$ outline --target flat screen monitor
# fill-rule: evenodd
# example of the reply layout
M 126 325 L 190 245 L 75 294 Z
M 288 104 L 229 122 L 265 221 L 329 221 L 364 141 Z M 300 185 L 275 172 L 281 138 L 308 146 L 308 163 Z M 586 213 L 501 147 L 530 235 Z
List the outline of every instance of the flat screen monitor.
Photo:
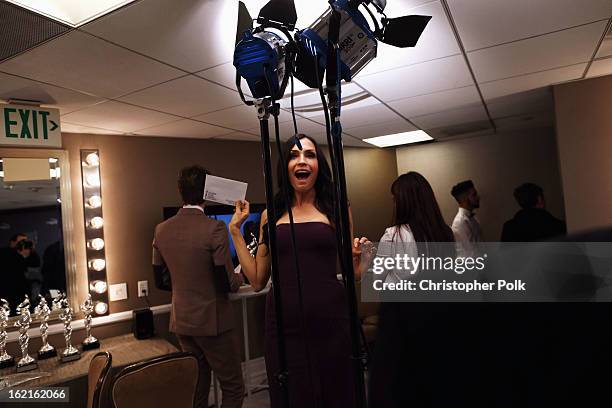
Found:
M 242 225 L 241 230 L 246 243 L 249 244 L 253 242 L 253 238 L 259 239 L 259 235 L 261 214 L 265 208 L 265 204 L 250 204 L 250 212 L 249 216 Z M 225 205 L 206 205 L 204 208 L 206 215 L 213 219 L 223 221 L 228 229 L 229 234 L 229 223 L 235 211 L 234 207 Z M 163 212 L 164 220 L 176 215 L 181 207 L 164 207 Z M 238 261 L 233 241 L 230 237 L 230 251 L 234 265 L 237 266 L 239 262 Z

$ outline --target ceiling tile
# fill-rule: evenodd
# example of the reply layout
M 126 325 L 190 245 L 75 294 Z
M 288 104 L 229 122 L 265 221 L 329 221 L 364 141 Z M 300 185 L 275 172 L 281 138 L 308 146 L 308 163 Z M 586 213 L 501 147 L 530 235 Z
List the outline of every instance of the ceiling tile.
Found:
M 424 130 L 439 128 L 444 127 L 461 124 L 483 121 L 487 120 L 486 112 L 482 104 L 474 106 L 470 106 L 458 109 L 448 111 L 413 117 L 411 121 Z
M 430 94 L 417 96 L 394 101 L 389 103 L 390 106 L 406 117 L 412 117 L 454 109 L 474 104 L 481 103 L 480 97 L 475 86 L 469 86 Z
M 116 129 L 122 132 L 133 132 L 142 129 L 178 120 L 176 116 L 166 114 L 114 101 L 109 101 L 81 110 L 62 116 L 62 120 L 75 124 L 106 129 Z
M 599 22 L 573 29 L 481 50 L 468 53 L 468 57 L 478 82 L 484 82 L 577 64 L 588 61 L 591 57 L 607 23 Z
M 588 78 L 599 76 L 608 75 L 612 75 L 612 58 L 608 58 L 606 59 L 596 60 L 592 63 L 586 76 Z
M 187 0 L 173 0 L 171 4 L 164 0 L 148 0 L 137 2 L 82 27 L 81 29 L 143 54 L 190 72 L 195 72 L 232 60 L 235 38 L 238 1 L 216 0 L 201 1 Z
M 42 106 L 60 109 L 60 114 L 65 114 L 104 101 L 104 99 L 74 91 L 50 85 L 26 79 L 11 75 L 0 73 L 0 99 L 4 100 L 13 99 L 19 99 L 36 101 L 40 101 Z
M 513 94 L 568 81 L 580 78 L 585 70 L 587 64 L 583 63 L 566 67 L 519 76 L 511 78 L 479 84 L 482 93 L 485 100 L 497 98 L 507 95 Z
M 600 46 L 596 55 L 596 58 L 602 58 L 610 56 L 612 56 L 612 27 L 610 27 L 607 34 L 604 38 Z
M 353 105 L 343 106 L 341 112 L 341 121 L 343 128 L 351 128 L 396 120 L 403 120 L 402 118 L 386 106 L 370 96 L 368 99 L 358 102 Z M 325 125 L 325 118 L 323 112 L 318 115 L 309 118 Z
M 186 138 L 196 138 L 200 139 L 209 138 L 230 133 L 233 131 L 188 119 L 182 119 L 177 121 L 166 123 L 161 125 L 139 130 L 133 133 L 138 135 L 149 136 L 171 137 Z
M 311 136 L 318 142 L 326 142 L 326 131 L 324 126 L 306 119 L 297 119 L 298 132 Z M 279 124 L 279 132 L 280 136 L 283 141 L 294 135 L 293 121 L 287 121 Z M 269 124 L 270 140 L 275 141 L 274 125 L 271 121 Z M 247 130 L 247 132 L 252 133 L 256 135 L 260 135 L 260 129 L 259 126 Z
M 540 112 L 550 111 L 554 111 L 554 104 L 551 87 L 546 87 L 538 89 L 493 99 L 487 100 L 487 105 L 490 115 L 494 119 Z
M 396 119 L 388 122 L 373 124 L 352 128 L 348 128 L 344 129 L 345 132 L 357 138 L 362 139 L 399 133 L 417 130 L 417 128 L 405 120 L 403 119 Z
M 554 112 L 550 111 L 545 112 L 541 112 L 530 114 L 526 114 L 496 119 L 494 121 L 498 131 L 512 131 L 533 129 L 549 128 L 555 126 L 555 117 Z
M 161 82 L 184 75 L 182 72 L 78 31 L 73 31 L 1 64 L 0 71 L 14 74 L 107 98 L 113 98 Z
M 236 70 L 232 63 L 230 62 L 195 73 L 195 75 L 225 86 L 231 89 L 237 90 L 236 85 Z M 248 86 L 245 80 L 241 78 L 241 89 L 244 94 L 248 96 L 251 96 Z
M 354 81 L 363 87 L 371 94 L 386 102 L 419 95 L 423 95 L 445 90 L 473 85 L 473 82 L 463 56 L 454 56 L 400 68 L 371 75 L 360 77 Z
M 237 93 L 192 75 L 188 75 L 123 97 L 118 100 L 185 117 L 190 117 L 237 105 L 241 102 Z
M 253 107 L 242 104 L 242 105 L 217 111 L 194 117 L 193 119 L 199 120 L 216 125 L 239 130 L 243 130 L 257 127 L 259 126 L 259 122 L 256 109 Z M 279 120 L 286 115 L 280 114 Z
M 235 132 L 231 133 L 216 137 L 213 139 L 220 140 L 229 140 L 250 141 L 260 143 L 261 141 L 260 137 L 246 133 L 242 132 Z
M 342 143 L 344 147 L 355 147 L 374 148 L 378 148 L 374 146 L 359 139 L 355 137 L 352 137 L 348 135 L 345 135 L 342 140 L 344 142 Z
M 67 133 L 90 134 L 97 134 L 116 135 L 124 133 L 117 130 L 105 129 L 94 127 L 85 126 L 62 121 L 61 125 L 61 129 L 62 133 Z
M 361 76 L 390 69 L 449 56 L 459 54 L 460 50 L 443 8 L 439 1 L 430 2 L 415 8 L 410 6 L 415 2 L 395 1 L 389 1 L 384 13 L 390 18 L 411 14 L 433 16 L 429 22 L 415 47 L 399 48 L 378 42 L 377 57 L 366 66 L 362 72 L 358 74 L 357 79 Z
M 609 18 L 612 14 L 612 3 L 608 0 L 591 0 L 587 1 L 565 0 L 454 0 L 447 0 L 462 41 L 467 51 L 525 38 Z

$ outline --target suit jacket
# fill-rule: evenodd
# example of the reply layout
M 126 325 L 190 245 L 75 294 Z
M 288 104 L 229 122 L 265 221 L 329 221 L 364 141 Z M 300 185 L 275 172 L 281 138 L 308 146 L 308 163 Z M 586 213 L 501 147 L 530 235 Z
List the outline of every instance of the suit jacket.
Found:
M 172 307 L 170 321 L 170 330 L 180 335 L 193 336 L 215 336 L 233 328 L 233 314 L 231 302 L 226 294 L 230 291 L 237 292 L 242 282 L 241 275 L 235 274 L 230 254 L 227 228 L 223 222 L 208 218 L 200 209 L 183 208 L 173 217 L 156 226 L 153 244 L 153 265 L 166 265 L 170 272 L 172 284 Z

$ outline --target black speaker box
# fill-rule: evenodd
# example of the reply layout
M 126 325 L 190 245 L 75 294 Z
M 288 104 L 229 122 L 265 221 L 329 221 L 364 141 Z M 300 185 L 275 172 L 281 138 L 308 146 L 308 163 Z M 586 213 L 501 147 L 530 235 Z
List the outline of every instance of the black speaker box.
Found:
M 138 339 L 145 339 L 153 337 L 155 333 L 154 327 L 153 314 L 149 307 L 144 309 L 139 309 L 133 310 L 133 317 L 132 321 L 133 325 L 133 332 L 134 336 Z

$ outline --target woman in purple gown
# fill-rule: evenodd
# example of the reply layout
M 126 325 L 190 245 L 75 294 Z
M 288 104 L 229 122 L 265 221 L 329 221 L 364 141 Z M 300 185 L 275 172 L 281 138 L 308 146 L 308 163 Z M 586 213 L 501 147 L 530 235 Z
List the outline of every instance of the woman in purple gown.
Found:
M 275 207 L 278 214 L 275 222 L 277 235 L 280 284 L 288 375 L 289 407 L 294 408 L 349 408 L 355 406 L 354 374 L 351 359 L 351 346 L 348 309 L 344 285 L 337 277 L 339 263 L 333 219 L 332 183 L 330 167 L 316 142 L 308 136 L 298 134 L 302 147 L 301 151 L 297 146 L 295 138 L 291 138 L 285 146 L 284 163 L 279 163 L 279 181 L 284 171 L 289 183 L 289 193 L 295 226 L 296 244 L 302 287 L 302 301 L 300 306 L 295 261 L 285 197 L 281 190 L 275 197 Z M 259 248 L 255 258 L 251 257 L 239 228 L 249 214 L 249 202 L 236 203 L 236 211 L 230 223 L 230 231 L 243 271 L 256 291 L 263 289 L 269 280 L 271 259 L 267 236 L 267 212 L 262 214 Z M 267 294 L 265 333 L 265 356 L 272 408 L 282 407 L 282 392 L 278 384 L 279 362 L 273 290 Z M 360 263 L 360 244 L 367 242 L 367 238 L 353 240 L 353 259 L 356 278 L 359 279 L 366 263 Z

